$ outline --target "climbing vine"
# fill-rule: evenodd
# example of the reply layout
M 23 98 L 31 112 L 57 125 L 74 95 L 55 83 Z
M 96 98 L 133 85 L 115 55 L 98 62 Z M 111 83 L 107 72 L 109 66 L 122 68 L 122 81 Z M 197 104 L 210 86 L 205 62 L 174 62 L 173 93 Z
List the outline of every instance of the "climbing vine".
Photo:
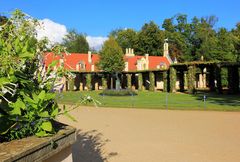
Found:
M 194 66 L 189 66 L 188 69 L 188 73 L 187 77 L 188 83 L 188 92 L 192 94 L 194 94 L 196 92 L 195 81 L 195 77 L 196 71 Z
M 91 90 L 92 89 L 91 82 L 91 74 L 89 72 L 86 76 L 86 84 L 87 90 Z
M 131 74 L 127 74 L 127 85 L 128 89 L 131 89 Z
M 143 90 L 143 78 L 142 73 L 138 73 L 138 90 L 141 91 Z
M 153 72 L 150 72 L 149 75 L 150 84 L 149 89 L 151 91 L 155 91 L 155 77 Z
M 70 78 L 68 79 L 69 85 L 69 89 L 70 91 L 74 91 L 74 78 Z
M 170 76 L 170 92 L 176 92 L 176 71 L 174 67 L 170 67 L 170 74 L 169 72 Z
M 164 71 L 163 74 L 163 84 L 164 82 L 163 88 L 163 92 L 167 92 L 168 90 L 167 91 L 168 83 L 167 85 L 168 81 L 167 77 L 168 79 L 167 75 L 167 71 Z
M 107 89 L 107 80 L 105 75 L 103 75 L 102 78 L 102 86 L 103 90 Z

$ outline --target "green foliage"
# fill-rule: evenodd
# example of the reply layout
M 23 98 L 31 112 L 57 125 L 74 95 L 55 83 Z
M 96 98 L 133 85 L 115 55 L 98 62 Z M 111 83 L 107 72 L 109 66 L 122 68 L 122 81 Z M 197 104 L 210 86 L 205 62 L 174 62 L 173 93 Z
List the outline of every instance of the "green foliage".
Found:
M 129 89 L 133 88 L 130 86 L 132 86 L 131 81 L 131 74 L 126 74 L 127 76 L 127 85 L 128 89 Z
M 165 71 L 163 73 L 163 80 L 164 86 L 163 84 L 164 88 L 163 86 L 163 92 L 167 92 L 168 90 L 168 84 L 167 86 L 168 82 L 168 77 L 167 79 L 168 75 L 167 73 L 169 72 Z
M 239 62 L 240 62 L 240 22 L 238 22 L 236 26 L 236 29 L 233 29 L 232 32 L 234 41 L 235 53 L 236 61 Z
M 138 94 L 134 91 L 130 89 L 123 89 L 121 90 L 104 90 L 104 91 L 100 93 L 100 95 L 107 96 L 134 96 Z
M 138 73 L 138 90 L 141 91 L 143 90 L 143 78 L 142 73 Z
M 188 82 L 187 86 L 188 84 L 188 93 L 193 94 L 196 92 L 195 81 L 196 70 L 194 66 L 189 66 L 188 69 L 187 78 Z
M 68 80 L 69 84 L 69 89 L 70 91 L 74 91 L 74 88 L 75 82 L 74 78 L 70 77 Z
M 65 37 L 63 41 L 63 45 L 66 47 L 68 52 L 81 53 L 87 53 L 89 50 L 89 45 L 86 39 L 86 36 L 85 35 L 80 33 L 80 34 L 75 30 L 71 30 L 67 32 L 69 33 L 65 36 Z
M 50 64 L 47 71 L 43 65 L 43 56 L 45 49 L 46 40 L 38 41 L 35 39 L 36 33 L 35 28 L 38 23 L 37 21 L 27 16 L 17 9 L 8 20 L 1 26 L 0 39 L 0 126 L 0 141 L 9 141 L 14 139 L 18 139 L 35 134 L 40 137 L 47 136 L 56 132 L 53 126 L 53 120 L 59 115 L 60 111 L 55 100 L 55 93 L 53 93 L 56 87 L 55 87 L 58 77 L 64 74 L 63 68 L 59 67 L 57 71 L 52 70 L 57 63 L 56 61 Z M 57 46 L 52 50 L 60 52 L 61 47 Z
M 136 49 L 137 47 L 136 45 L 137 41 L 137 32 L 135 30 L 131 29 L 127 29 L 125 30 L 119 30 L 116 34 L 116 40 L 121 48 L 123 49 L 121 50 L 125 51 L 126 48 L 131 48 Z
M 107 89 L 107 80 L 106 76 L 102 76 L 102 86 L 104 90 Z
M 141 55 L 145 55 L 143 54 L 147 53 L 150 55 L 154 55 L 161 56 L 163 52 L 163 45 L 164 37 L 163 32 L 159 29 L 158 25 L 152 21 L 149 23 L 144 24 L 141 30 L 138 34 L 137 47 L 136 52 L 137 52 Z
M 155 91 L 155 77 L 153 72 L 149 72 L 149 78 L 150 82 L 149 89 L 151 91 Z
M 222 84 L 223 87 L 227 87 L 228 85 L 228 73 L 227 68 L 221 68 L 221 72 Z
M 118 44 L 113 37 L 111 37 L 106 41 L 105 41 L 101 51 L 100 52 L 100 60 L 98 64 L 97 65 L 99 68 L 105 72 L 112 73 L 119 72 L 123 71 L 125 65 L 124 64 L 123 56 L 123 52 L 121 48 Z
M 176 92 L 176 78 L 177 80 L 176 76 L 177 78 L 176 73 L 176 69 L 174 67 L 170 67 L 170 92 Z
M 204 61 L 240 61 L 240 23 L 237 24 L 235 29 L 231 31 L 227 31 L 225 28 L 215 29 L 215 25 L 219 18 L 213 16 L 199 18 L 194 16 L 190 23 L 186 14 L 178 14 L 170 18 L 165 19 L 162 25 L 163 30 L 160 30 L 157 24 L 152 21 L 143 25 L 140 31 L 135 31 L 131 29 L 123 30 L 124 29 L 119 29 L 112 31 L 110 35 L 114 37 L 124 51 L 127 48 L 133 48 L 138 55 L 142 55 L 147 53 L 151 56 L 153 55 L 157 55 L 161 56 L 163 53 L 163 45 L 164 39 L 168 38 L 169 42 L 169 52 L 172 59 L 176 58 L 178 62 L 193 61 L 199 61 L 203 55 Z
M 92 78 L 91 74 L 87 74 L 86 77 L 86 85 L 88 90 L 91 90 L 92 89 L 91 82 L 91 78 Z

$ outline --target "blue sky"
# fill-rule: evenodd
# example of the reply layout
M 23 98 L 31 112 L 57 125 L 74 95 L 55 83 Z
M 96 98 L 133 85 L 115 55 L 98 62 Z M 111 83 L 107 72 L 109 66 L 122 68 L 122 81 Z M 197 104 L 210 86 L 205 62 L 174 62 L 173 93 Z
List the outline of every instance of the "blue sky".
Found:
M 118 28 L 132 28 L 139 30 L 143 24 L 148 22 L 151 20 L 155 21 L 160 27 L 165 18 L 169 18 L 179 13 L 183 13 L 188 15 L 189 21 L 194 16 L 200 17 L 214 15 L 220 19 L 216 25 L 219 27 L 225 27 L 229 29 L 234 28 L 237 22 L 240 22 L 240 0 L 201 0 L 197 1 L 189 0 L 173 0 L 169 1 L 165 0 L 120 0 L 78 0 L 31 0 L 0 0 L 0 12 L 3 13 L 12 11 L 17 8 L 22 10 L 26 13 L 38 19 L 48 19 L 56 23 L 64 25 L 67 29 L 74 28 L 81 32 L 93 37 L 106 37 L 111 30 Z

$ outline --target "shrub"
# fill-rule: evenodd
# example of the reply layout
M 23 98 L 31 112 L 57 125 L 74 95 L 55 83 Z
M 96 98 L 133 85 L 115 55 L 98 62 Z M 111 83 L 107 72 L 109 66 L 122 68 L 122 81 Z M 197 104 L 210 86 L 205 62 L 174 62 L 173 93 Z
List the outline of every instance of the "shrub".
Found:
M 134 91 L 130 89 L 123 89 L 119 90 L 107 89 L 108 90 L 105 90 L 101 93 L 99 94 L 105 96 L 105 95 L 108 96 L 134 96 L 138 94 Z

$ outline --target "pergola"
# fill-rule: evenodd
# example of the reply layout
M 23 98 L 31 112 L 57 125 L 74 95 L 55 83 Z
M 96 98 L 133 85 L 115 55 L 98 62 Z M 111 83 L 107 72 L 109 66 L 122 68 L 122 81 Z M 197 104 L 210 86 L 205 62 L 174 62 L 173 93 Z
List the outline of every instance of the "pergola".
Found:
M 196 73 L 199 73 L 199 80 L 205 80 L 208 84 L 210 91 L 215 91 L 215 89 L 218 93 L 222 93 L 222 80 L 221 69 L 223 68 L 227 68 L 228 72 L 228 92 L 233 94 L 239 92 L 239 71 L 240 63 L 238 62 L 189 62 L 187 63 L 182 63 L 172 64 L 170 67 L 169 74 L 171 79 L 169 80 L 170 82 L 170 92 L 174 92 L 176 91 L 175 87 L 176 77 L 177 73 L 179 73 L 180 91 L 184 91 L 184 86 L 185 85 L 187 80 L 187 86 L 189 93 L 194 93 L 196 89 Z M 208 74 L 208 79 L 206 78 L 206 74 Z M 188 77 L 185 79 L 184 75 Z

